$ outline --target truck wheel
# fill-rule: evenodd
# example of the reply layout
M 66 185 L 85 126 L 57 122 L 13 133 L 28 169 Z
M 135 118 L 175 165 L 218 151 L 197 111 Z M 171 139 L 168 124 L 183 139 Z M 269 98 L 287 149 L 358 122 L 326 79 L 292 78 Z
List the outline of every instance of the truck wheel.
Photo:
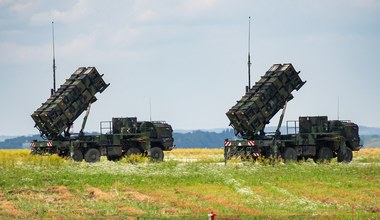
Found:
M 63 150 L 59 152 L 58 155 L 59 156 L 63 158 L 68 157 L 70 156 L 70 152 L 66 150 Z
M 164 157 L 164 154 L 162 149 L 158 147 L 153 147 L 151 150 L 151 159 L 155 161 L 163 161 Z
M 120 160 L 121 158 L 121 156 L 107 156 L 107 160 L 111 161 L 115 161 L 115 162 Z
M 283 154 L 283 158 L 285 162 L 285 163 L 292 162 L 296 161 L 297 159 L 297 153 L 295 149 L 291 147 L 287 147 L 289 148 L 286 148 L 284 153 Z
M 93 163 L 101 161 L 100 160 L 100 151 L 98 149 L 94 148 L 90 148 L 89 151 L 88 149 L 84 156 L 85 161 L 89 163 Z
M 131 155 L 140 155 L 141 153 L 141 152 L 138 148 L 134 147 L 132 147 L 128 149 L 126 153 L 126 155 L 127 157 Z
M 333 153 L 331 149 L 327 147 L 321 147 L 318 152 L 316 159 L 316 162 L 330 162 L 333 157 Z
M 307 159 L 307 158 L 302 156 L 297 156 L 297 161 L 299 162 L 308 160 Z
M 352 150 L 350 148 L 346 147 L 345 148 L 345 153 L 344 153 L 340 151 L 339 150 L 338 156 L 337 158 L 338 162 L 344 162 L 348 163 L 352 161 L 353 155 Z
M 72 156 L 72 159 L 77 162 L 81 162 L 83 159 L 83 154 L 81 150 L 77 149 L 78 150 L 75 150 Z

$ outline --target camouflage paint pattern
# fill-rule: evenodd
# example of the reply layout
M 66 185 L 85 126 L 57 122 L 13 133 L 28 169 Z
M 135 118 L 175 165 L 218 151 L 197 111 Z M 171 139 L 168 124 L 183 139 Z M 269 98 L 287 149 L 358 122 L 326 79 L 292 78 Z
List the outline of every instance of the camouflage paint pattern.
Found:
M 73 122 L 86 110 L 90 103 L 96 102 L 95 94 L 99 92 L 102 93 L 107 88 L 109 84 L 106 84 L 98 72 L 95 67 L 80 67 L 73 73 L 69 79 L 53 94 L 51 96 L 42 106 L 35 111 L 31 116 L 35 123 L 35 127 L 39 130 L 41 134 L 49 139 L 58 137 L 63 132 L 72 125 Z

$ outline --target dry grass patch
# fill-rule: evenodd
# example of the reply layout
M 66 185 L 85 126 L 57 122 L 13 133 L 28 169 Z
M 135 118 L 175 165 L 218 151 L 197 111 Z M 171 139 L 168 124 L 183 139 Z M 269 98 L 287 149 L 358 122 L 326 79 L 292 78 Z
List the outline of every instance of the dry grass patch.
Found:
M 74 199 L 75 197 L 69 190 L 66 186 L 52 186 L 48 187 L 48 192 L 52 194 L 56 194 L 54 200 L 57 201 L 64 201 Z
M 171 216 L 177 216 L 183 214 L 183 213 L 180 209 L 173 207 L 169 207 L 171 206 L 162 208 L 161 213 L 162 215 Z
M 88 192 L 88 196 L 87 194 L 86 198 L 92 200 L 96 200 L 109 201 L 114 199 L 114 198 L 111 193 L 104 192 L 100 189 L 95 187 L 87 187 L 86 190 Z
M 250 205 L 244 202 L 240 202 L 244 199 L 238 197 L 228 186 L 205 184 L 201 186 L 176 186 L 174 189 L 162 190 L 151 193 L 152 201 L 162 204 L 167 204 L 175 209 L 175 213 L 178 215 L 186 215 L 201 216 L 210 212 L 211 210 L 221 215 L 230 215 L 234 213 L 239 213 L 242 215 L 256 215 L 261 214 L 259 210 L 249 207 Z
M 203 148 L 192 148 L 188 149 L 182 148 L 184 149 L 178 148 L 175 149 L 169 152 L 165 152 L 167 153 L 170 153 L 171 155 L 178 156 L 189 156 L 204 155 L 208 155 L 223 154 L 224 152 L 222 148 L 213 149 Z
M 132 189 L 128 188 L 124 193 L 126 194 L 127 198 L 133 200 L 131 201 L 141 202 L 145 203 L 150 201 L 151 199 L 151 197 L 147 195 Z
M 354 152 L 354 155 L 380 155 L 380 148 L 364 148 L 362 149 Z
M 12 190 L 8 192 L 9 194 L 14 196 L 18 198 L 18 200 L 24 200 L 26 201 L 30 200 L 34 200 L 40 202 L 46 202 L 48 203 L 55 202 L 55 204 L 59 204 L 61 202 L 67 202 L 73 199 L 75 199 L 79 196 L 76 197 L 70 192 L 66 186 L 51 186 L 47 188 L 49 189 L 43 190 L 34 190 L 28 189 Z
M 194 148 L 196 149 L 175 149 L 169 152 L 165 152 L 165 160 L 177 160 L 185 162 L 217 162 L 224 161 L 224 150 L 220 148 L 216 149 L 200 149 Z
M 366 163 L 376 163 L 380 164 L 380 148 L 365 148 L 358 151 L 353 152 L 353 162 Z
M 1 213 L 0 217 L 2 216 L 12 218 L 18 218 L 22 217 L 25 218 L 26 216 L 26 214 L 18 209 L 12 202 L 6 199 L 1 191 L 0 192 L 0 211 L 1 209 L 0 215 Z
M 119 210 L 121 214 L 121 216 L 141 216 L 145 215 L 145 211 L 144 211 L 141 209 L 135 207 L 125 206 L 121 206 L 123 207 L 119 207 Z

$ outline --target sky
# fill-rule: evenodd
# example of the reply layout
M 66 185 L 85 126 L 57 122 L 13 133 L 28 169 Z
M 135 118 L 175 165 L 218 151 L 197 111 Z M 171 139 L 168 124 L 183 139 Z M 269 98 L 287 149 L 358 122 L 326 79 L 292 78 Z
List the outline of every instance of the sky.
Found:
M 55 27 L 56 82 L 58 88 L 80 66 L 94 66 L 110 86 L 102 93 L 97 95 L 98 102 L 93 103 L 85 131 L 99 131 L 99 121 L 109 121 L 113 117 L 135 116 L 140 120 L 165 120 L 175 129 L 199 129 L 228 128 L 229 122 L 225 114 L 243 95 L 247 81 L 248 23 L 251 15 L 251 37 L 252 85 L 275 63 L 292 63 L 306 84 L 298 91 L 292 92 L 295 98 L 287 104 L 285 120 L 296 120 L 299 116 L 314 115 L 326 115 L 331 119 L 346 119 L 365 126 L 380 127 L 380 72 L 380 1 L 374 0 L 278 0 L 132 0 L 114 1 L 86 0 L 72 1 L 36 0 L 32 1 L 0 0 L 0 122 L 0 135 L 26 135 L 38 133 L 30 115 L 49 98 L 53 82 L 52 72 L 52 20 Z M 74 131 L 80 131 L 82 115 L 74 125 Z M 280 117 L 276 115 L 271 122 L 274 126 Z

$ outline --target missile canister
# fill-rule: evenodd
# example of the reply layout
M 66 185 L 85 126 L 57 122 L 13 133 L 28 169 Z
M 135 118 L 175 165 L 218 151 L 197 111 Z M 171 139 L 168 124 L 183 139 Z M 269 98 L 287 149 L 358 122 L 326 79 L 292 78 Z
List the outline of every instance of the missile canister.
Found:
M 285 103 L 293 98 L 292 91 L 297 90 L 297 91 L 305 84 L 299 76 L 299 72 L 296 71 L 290 62 L 289 64 L 274 64 L 259 81 L 254 84 L 249 90 L 226 114 L 235 130 L 239 134 L 244 137 L 254 137 L 258 132 L 263 130 L 266 124 L 268 124 L 270 120 L 278 111 L 284 107 Z
M 58 137 L 66 128 L 70 127 L 75 120 L 86 110 L 90 103 L 96 102 L 95 94 L 99 92 L 102 93 L 107 88 L 109 84 L 106 84 L 102 78 L 103 75 L 99 74 L 95 67 L 79 67 L 66 81 L 46 102 L 31 115 L 36 124 L 35 126 L 42 133 L 40 134 L 50 138 Z

